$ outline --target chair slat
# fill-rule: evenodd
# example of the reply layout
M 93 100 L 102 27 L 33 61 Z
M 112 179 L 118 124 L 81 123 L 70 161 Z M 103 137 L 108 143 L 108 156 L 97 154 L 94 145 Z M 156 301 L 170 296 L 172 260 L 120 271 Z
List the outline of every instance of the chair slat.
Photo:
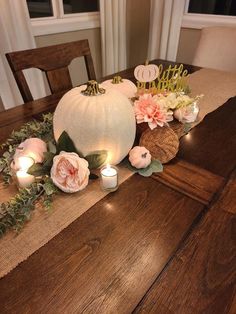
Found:
M 65 90 L 72 88 L 72 83 L 69 72 L 68 67 L 64 67 L 64 68 L 48 71 L 46 72 L 46 76 L 48 80 L 50 89 L 52 94 Z

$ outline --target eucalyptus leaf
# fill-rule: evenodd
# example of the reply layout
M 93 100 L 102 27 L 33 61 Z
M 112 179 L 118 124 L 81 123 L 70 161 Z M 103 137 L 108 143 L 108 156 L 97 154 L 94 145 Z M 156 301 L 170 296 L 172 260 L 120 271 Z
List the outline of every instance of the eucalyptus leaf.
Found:
M 70 152 L 74 152 L 78 154 L 81 157 L 76 148 L 73 141 L 72 140 L 66 131 L 63 131 L 59 138 L 57 142 L 57 153 L 58 155 L 61 151 Z
M 53 159 L 55 155 L 54 153 L 50 152 L 45 152 L 44 155 L 45 160 L 44 161 L 43 166 L 45 167 L 49 167 L 51 168 L 53 164 Z
M 49 141 L 48 144 L 48 148 L 49 152 L 50 152 L 54 154 L 56 154 L 57 149 L 55 144 L 51 141 Z
M 106 162 L 108 153 L 107 152 L 106 150 L 99 150 L 101 151 L 96 151 L 86 156 L 85 158 L 88 162 L 89 164 L 89 168 L 91 169 L 95 169 L 100 167 Z
M 27 172 L 27 173 L 36 177 L 40 176 L 49 175 L 50 173 L 51 166 L 50 168 L 50 166 L 46 166 L 42 164 L 36 163 L 30 167 Z
M 7 159 L 8 158 L 10 157 L 10 153 L 7 151 L 3 153 L 3 157 Z
M 159 160 L 152 160 L 149 166 L 145 167 L 147 168 L 139 169 L 138 172 L 139 174 L 145 177 L 148 177 L 152 175 L 152 173 L 161 172 L 163 171 L 163 166 Z
M 14 131 L 14 134 L 16 137 L 23 138 L 25 137 L 25 133 L 22 131 Z
M 131 171 L 136 173 L 137 172 L 140 170 L 136 168 L 131 165 L 128 159 L 125 159 L 122 163 L 123 165 Z
M 150 166 L 152 170 L 152 172 L 162 172 L 163 170 L 163 166 L 159 160 L 152 160 L 151 164 L 150 165 Z
M 145 168 L 139 169 L 138 170 L 138 174 L 142 175 L 140 176 L 148 177 L 152 175 L 153 171 L 150 165 Z
M 47 181 L 46 179 L 44 185 L 43 183 L 43 188 L 46 194 L 47 196 L 48 194 L 48 196 L 53 194 L 58 191 L 57 190 L 57 189 L 50 178 Z

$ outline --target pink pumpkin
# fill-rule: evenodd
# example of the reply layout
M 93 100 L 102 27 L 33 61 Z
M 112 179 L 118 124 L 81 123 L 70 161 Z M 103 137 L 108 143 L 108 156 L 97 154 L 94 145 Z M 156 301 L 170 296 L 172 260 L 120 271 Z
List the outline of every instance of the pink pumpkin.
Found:
M 144 147 L 138 146 L 134 146 L 129 153 L 129 160 L 132 166 L 138 169 L 145 168 L 150 165 L 151 161 L 151 155 L 149 151 Z

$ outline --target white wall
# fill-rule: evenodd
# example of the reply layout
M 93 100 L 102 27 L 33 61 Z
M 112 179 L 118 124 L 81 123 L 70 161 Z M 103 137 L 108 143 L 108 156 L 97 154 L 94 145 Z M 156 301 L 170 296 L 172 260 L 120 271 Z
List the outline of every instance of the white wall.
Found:
M 181 28 L 179 43 L 177 55 L 177 59 L 176 60 L 183 63 L 192 64 L 193 59 L 196 48 L 200 39 L 200 34 L 201 30 L 200 29 L 186 28 Z

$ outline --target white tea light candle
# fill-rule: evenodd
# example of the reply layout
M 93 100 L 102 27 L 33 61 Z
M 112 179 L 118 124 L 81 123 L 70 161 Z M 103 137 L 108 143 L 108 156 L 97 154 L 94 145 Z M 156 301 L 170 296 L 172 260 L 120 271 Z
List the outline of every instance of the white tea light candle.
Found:
M 30 157 L 26 156 L 22 156 L 20 157 L 19 157 L 18 161 L 20 169 L 16 172 L 16 174 L 18 185 L 21 188 L 25 188 L 29 186 L 35 181 L 35 177 L 34 176 L 27 173 L 28 169 L 34 164 L 34 160 Z
M 113 191 L 117 190 L 118 186 L 118 171 L 116 167 L 108 165 L 107 165 L 103 167 L 100 172 L 101 176 L 101 184 L 103 189 L 109 191 Z
M 34 163 L 34 159 L 30 157 L 26 156 L 22 156 L 18 158 L 18 161 L 20 170 L 23 170 L 27 172 L 27 171 Z
M 29 186 L 35 181 L 35 177 L 34 176 L 29 174 L 24 170 L 18 170 L 16 173 L 18 184 L 20 188 L 25 188 Z

